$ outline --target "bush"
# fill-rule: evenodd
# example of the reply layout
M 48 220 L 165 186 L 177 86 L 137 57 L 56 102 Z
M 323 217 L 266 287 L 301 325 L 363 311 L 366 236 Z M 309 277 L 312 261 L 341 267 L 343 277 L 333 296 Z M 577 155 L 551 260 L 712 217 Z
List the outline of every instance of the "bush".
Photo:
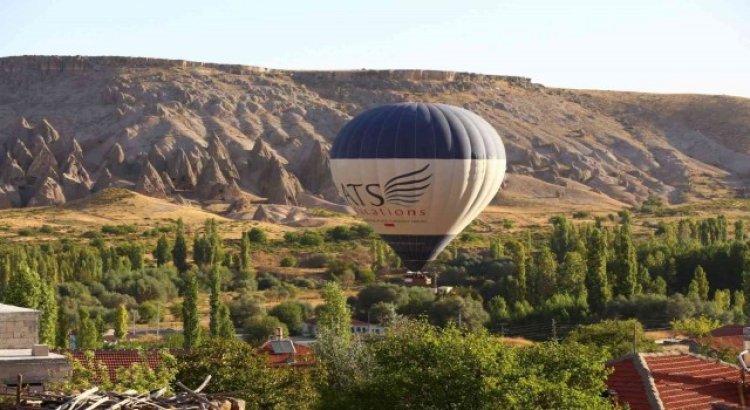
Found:
M 147 301 L 138 305 L 138 313 L 139 323 L 153 323 L 159 320 L 163 320 L 164 312 L 158 305 L 158 304 L 152 301 Z
M 101 232 L 105 234 L 118 235 L 123 235 L 137 232 L 137 228 L 132 225 L 105 225 L 101 227 Z
M 572 217 L 575 219 L 585 219 L 590 217 L 591 215 L 592 214 L 588 211 L 577 211 L 573 213 Z
M 268 240 L 265 232 L 262 228 L 254 227 L 248 232 L 248 239 L 252 242 L 260 244 L 266 244 Z
M 298 264 L 297 263 L 296 259 L 292 256 L 285 256 L 285 257 L 281 259 L 280 264 L 281 267 L 294 267 Z
M 243 327 L 246 341 L 250 343 L 258 345 L 264 342 L 274 335 L 276 328 L 281 328 L 284 333 L 288 332 L 286 325 L 276 317 L 263 314 L 258 314 L 247 319 L 245 322 Z
M 18 236 L 26 237 L 30 236 L 34 236 L 36 233 L 33 229 L 25 228 L 24 228 L 17 231 Z
M 329 259 L 328 255 L 320 253 L 316 253 L 308 256 L 298 263 L 298 266 L 302 267 L 311 268 L 322 268 L 326 267 L 327 263 L 328 263 Z
M 277 287 L 281 286 L 281 281 L 273 275 L 266 273 L 261 276 L 257 281 L 257 290 L 266 290 Z

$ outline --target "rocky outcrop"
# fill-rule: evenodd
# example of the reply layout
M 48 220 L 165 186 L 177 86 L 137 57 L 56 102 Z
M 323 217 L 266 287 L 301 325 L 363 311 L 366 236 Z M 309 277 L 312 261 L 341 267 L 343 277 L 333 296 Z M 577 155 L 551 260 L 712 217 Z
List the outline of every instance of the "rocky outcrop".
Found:
M 107 188 L 115 186 L 115 180 L 109 169 L 110 168 L 104 168 L 100 174 L 92 188 L 92 192 L 98 192 Z
M 158 172 L 148 160 L 144 166 L 141 174 L 136 183 L 135 188 L 136 191 L 142 194 L 154 197 L 163 198 L 167 197 L 167 191 L 163 181 Z
M 14 185 L 8 184 L 0 184 L 0 209 L 12 208 L 13 207 L 18 207 L 22 205 L 21 197 Z
M 8 152 L 3 163 L 0 167 L 0 182 L 3 182 L 13 184 L 22 184 L 25 178 L 25 173 L 21 167 L 15 159 L 11 157 L 9 152 Z
M 42 206 L 60 205 L 65 203 L 66 199 L 62 189 L 56 181 L 50 177 L 46 177 L 39 185 L 32 197 L 28 201 L 27 206 L 31 207 Z
M 223 199 L 228 192 L 229 184 L 218 164 L 214 159 L 210 159 L 200 176 L 196 190 L 201 197 L 210 200 Z
M 333 182 L 330 167 L 328 149 L 321 141 L 313 140 L 308 145 L 302 152 L 300 160 L 295 167 L 295 174 L 306 191 L 315 194 L 322 194 L 326 199 L 333 200 L 338 200 L 338 195 Z
M 179 149 L 175 157 L 171 162 L 168 171 L 173 184 L 176 188 L 184 190 L 191 190 L 195 188 L 197 183 L 197 176 L 190 159 L 187 154 L 183 149 Z
M 211 158 L 216 161 L 226 177 L 232 179 L 239 179 L 239 173 L 232 159 L 228 150 L 216 133 L 213 136 L 209 141 L 208 152 Z

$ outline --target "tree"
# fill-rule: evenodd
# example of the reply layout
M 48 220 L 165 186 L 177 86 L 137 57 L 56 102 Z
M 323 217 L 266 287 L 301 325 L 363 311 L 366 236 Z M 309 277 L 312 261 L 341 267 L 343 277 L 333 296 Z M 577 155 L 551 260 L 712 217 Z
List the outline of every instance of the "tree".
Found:
M 333 282 L 328 282 L 321 292 L 324 303 L 319 309 L 317 322 L 318 332 L 322 334 L 329 333 L 346 343 L 351 339 L 351 313 L 346 302 L 346 296 L 337 283 Z
M 196 275 L 192 272 L 188 272 L 184 294 L 182 318 L 183 322 L 184 348 L 188 350 L 194 347 L 199 343 L 200 335 L 200 328 L 198 306 L 198 285 Z
M 223 303 L 221 303 L 218 309 L 216 332 L 215 336 L 221 338 L 234 338 L 236 334 L 235 328 L 232 322 L 229 309 L 227 305 Z
M 702 267 L 703 266 L 698 265 L 695 269 L 693 278 L 689 285 L 688 295 L 699 299 L 703 301 L 707 301 L 709 293 L 709 283 L 705 272 Z
M 269 314 L 277 318 L 286 325 L 291 335 L 299 336 L 302 332 L 305 318 L 305 310 L 302 304 L 296 301 L 286 301 L 274 307 L 269 311 Z
M 652 341 L 646 337 L 642 324 L 633 318 L 629 320 L 605 320 L 601 322 L 589 325 L 581 325 L 574 329 L 566 338 L 566 342 L 573 342 L 604 349 L 610 358 L 617 358 L 632 352 L 635 347 L 638 352 L 649 352 L 658 350 L 658 346 Z M 635 336 L 636 347 L 633 345 Z
M 128 323 L 128 313 L 125 304 L 120 304 L 115 315 L 114 330 L 115 336 L 117 340 L 123 340 L 127 333 Z
M 187 243 L 185 237 L 184 225 L 181 217 L 177 222 L 177 229 L 175 241 L 172 253 L 173 262 L 178 271 L 182 273 L 186 272 L 188 270 L 189 266 L 187 262 Z
M 42 287 L 41 280 L 38 274 L 30 269 L 25 262 L 20 262 L 18 267 L 12 279 L 3 293 L 4 297 L 4 301 L 6 304 L 35 309 L 39 306 L 42 292 Z
M 102 344 L 101 339 L 101 334 L 98 329 L 94 320 L 90 316 L 88 310 L 82 308 L 79 312 L 79 318 L 78 329 L 76 335 L 76 348 L 82 350 L 91 350 L 101 348 Z
M 547 246 L 541 248 L 535 259 L 535 268 L 534 273 L 535 281 L 535 295 L 534 302 L 538 305 L 542 303 L 555 293 L 557 285 L 557 263 L 554 255 Z
M 607 262 L 606 241 L 600 228 L 593 228 L 589 237 L 589 247 L 588 267 L 586 281 L 588 289 L 588 304 L 594 312 L 602 312 L 611 299 L 611 290 L 608 282 L 607 269 Z
M 525 245 L 519 241 L 513 240 L 506 243 L 506 246 L 509 250 L 511 257 L 516 268 L 515 287 L 515 293 L 512 300 L 513 302 L 520 301 L 525 301 L 528 299 L 527 280 L 527 267 L 528 263 L 527 258 L 527 251 Z
M 564 257 L 564 261 L 561 267 L 561 287 L 576 299 L 587 299 L 586 279 L 587 267 L 584 258 L 577 252 L 567 252 Z
M 210 308 L 209 330 L 211 336 L 217 336 L 219 323 L 219 310 L 221 303 L 220 299 L 221 289 L 221 284 L 218 265 L 213 265 L 210 274 L 209 282 L 210 286 L 209 304 Z
M 706 337 L 711 331 L 717 328 L 722 324 L 718 321 L 704 316 L 693 318 L 687 318 L 673 321 L 669 323 L 674 331 L 696 338 Z
M 740 219 L 739 218 L 736 222 L 735 220 L 734 229 L 734 235 L 735 241 L 742 242 L 744 242 L 746 238 L 745 239 L 744 226 L 744 220 Z
M 276 317 L 263 314 L 259 314 L 249 318 L 245 321 L 244 328 L 245 340 L 250 343 L 258 345 L 266 341 L 271 337 L 274 336 L 277 329 L 281 329 L 282 332 L 286 333 L 287 331 L 286 326 Z
M 70 343 L 70 323 L 68 315 L 62 307 L 59 307 L 58 310 L 56 331 L 55 346 L 59 348 L 65 349 L 69 347 Z
M 179 360 L 177 379 L 189 386 L 199 386 L 207 376 L 211 376 L 211 381 L 204 391 L 210 394 L 220 394 L 232 391 L 232 396 L 245 400 L 247 409 L 266 409 L 271 410 L 294 409 L 308 409 L 313 407 L 316 401 L 316 394 L 310 382 L 310 373 L 287 367 L 272 367 L 268 365 L 264 356 L 258 354 L 251 345 L 236 339 L 208 339 Z
M 632 241 L 632 236 L 629 223 L 625 222 L 619 228 L 616 233 L 614 251 L 615 249 L 615 275 L 614 294 L 629 297 L 636 293 L 637 281 L 637 264 L 635 247 Z
M 483 327 L 489 320 L 489 316 L 483 308 L 481 302 L 471 298 L 463 298 L 459 296 L 451 296 L 440 299 L 432 304 L 428 313 L 430 323 L 442 327 L 453 325 L 466 329 L 477 330 Z
M 240 242 L 239 265 L 239 271 L 248 271 L 252 270 L 252 264 L 251 249 L 250 240 L 248 235 L 243 235 Z
M 716 307 L 719 311 L 727 311 L 730 309 L 731 301 L 731 293 L 729 289 L 717 289 L 714 293 L 714 303 Z
M 161 267 L 167 263 L 172 259 L 171 249 L 170 249 L 168 241 L 165 235 L 163 233 L 157 242 L 157 245 L 153 253 L 157 266 Z
M 369 318 L 371 322 L 376 323 L 382 326 L 389 326 L 397 320 L 396 307 L 394 304 L 385 302 L 378 302 L 370 307 L 370 313 Z
M 390 409 L 422 408 L 427 409 L 480 409 L 516 408 L 531 409 L 564 408 L 611 409 L 611 402 L 601 396 L 608 372 L 602 354 L 595 349 L 575 344 L 546 343 L 524 348 L 507 347 L 485 332 L 467 332 L 451 327 L 440 329 L 421 322 L 406 322 L 396 326 L 385 336 L 373 342 L 370 348 L 372 362 L 365 375 L 351 385 L 343 385 L 336 391 L 335 402 L 323 394 L 322 406 L 327 408 Z
M 38 308 L 40 310 L 39 327 L 39 342 L 45 344 L 52 346 L 55 344 L 58 310 L 55 288 L 49 283 L 41 284 L 41 289 L 40 302 Z
M 556 256 L 558 263 L 562 263 L 566 252 L 572 249 L 572 245 L 574 241 L 572 230 L 572 226 L 564 216 L 560 215 L 551 218 L 550 221 L 553 226 L 553 231 L 550 240 L 550 247 Z
M 261 244 L 266 244 L 268 240 L 266 234 L 264 230 L 258 227 L 254 227 L 248 232 L 247 236 L 250 242 Z

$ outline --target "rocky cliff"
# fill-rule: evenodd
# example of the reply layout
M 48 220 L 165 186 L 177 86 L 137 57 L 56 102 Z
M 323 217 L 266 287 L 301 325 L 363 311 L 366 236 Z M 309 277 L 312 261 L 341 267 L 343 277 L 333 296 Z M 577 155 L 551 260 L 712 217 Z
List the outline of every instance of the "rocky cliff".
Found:
M 723 96 L 668 95 L 551 89 L 532 83 L 528 78 L 422 70 L 290 71 L 244 66 L 142 58 L 27 56 L 0 58 L 0 208 L 60 204 L 108 187 L 126 187 L 154 197 L 246 204 L 250 202 L 300 206 L 314 203 L 318 206 L 340 202 L 328 172 L 328 150 L 337 131 L 352 116 L 377 104 L 405 101 L 447 102 L 475 111 L 493 124 L 505 141 L 511 174 L 542 181 L 543 195 L 558 197 L 585 191 L 626 204 L 636 204 L 653 195 L 673 203 L 720 196 L 743 195 L 750 181 L 750 100 Z

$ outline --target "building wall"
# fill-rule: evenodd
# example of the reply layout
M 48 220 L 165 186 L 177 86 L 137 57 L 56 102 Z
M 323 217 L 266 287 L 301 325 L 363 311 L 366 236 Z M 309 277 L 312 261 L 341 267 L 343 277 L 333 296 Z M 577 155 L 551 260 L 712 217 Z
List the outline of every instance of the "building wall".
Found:
M 38 343 L 38 312 L 31 311 L 29 312 L 0 312 L 0 349 L 30 349 L 34 344 Z

